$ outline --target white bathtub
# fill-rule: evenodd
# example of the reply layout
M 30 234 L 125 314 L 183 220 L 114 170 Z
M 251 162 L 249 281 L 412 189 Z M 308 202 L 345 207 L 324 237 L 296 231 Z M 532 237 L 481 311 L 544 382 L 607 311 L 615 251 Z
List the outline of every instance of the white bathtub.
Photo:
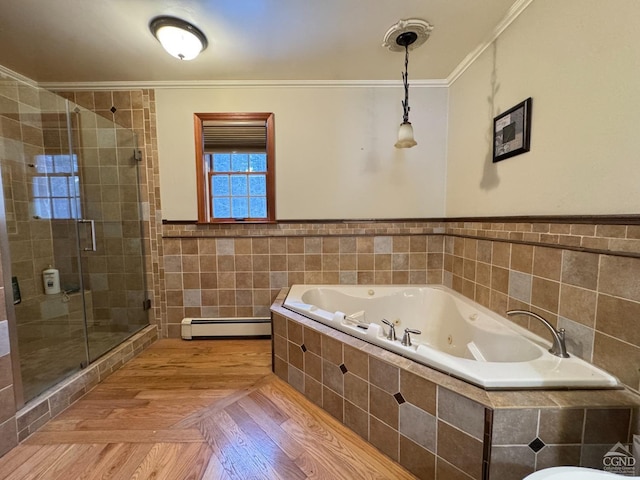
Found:
M 285 299 L 284 307 L 339 330 L 486 389 L 579 388 L 616 388 L 620 386 L 616 378 L 604 371 L 574 356 L 562 359 L 549 353 L 550 342 L 537 336 L 452 290 L 443 286 L 353 286 L 293 285 Z M 411 335 L 412 346 L 403 346 L 400 341 L 406 328 L 421 330 L 421 335 Z M 388 327 L 381 322 L 383 318 L 395 323 L 397 341 L 387 340 Z

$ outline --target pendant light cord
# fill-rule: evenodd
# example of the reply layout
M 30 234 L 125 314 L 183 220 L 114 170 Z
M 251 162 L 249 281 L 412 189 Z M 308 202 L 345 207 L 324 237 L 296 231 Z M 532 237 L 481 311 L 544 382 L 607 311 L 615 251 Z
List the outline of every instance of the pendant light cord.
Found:
M 409 102 L 409 95 L 408 72 L 408 45 L 405 45 L 405 72 L 402 73 L 403 82 L 404 86 L 405 98 L 402 102 L 403 110 L 403 123 L 409 123 L 409 109 L 410 111 Z

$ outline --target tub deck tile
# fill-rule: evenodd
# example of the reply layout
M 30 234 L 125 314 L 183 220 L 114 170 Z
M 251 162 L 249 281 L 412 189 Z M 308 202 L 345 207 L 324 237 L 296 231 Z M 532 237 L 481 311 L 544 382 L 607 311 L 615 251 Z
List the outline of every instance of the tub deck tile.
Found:
M 571 390 L 487 391 L 454 377 L 368 343 L 286 309 L 277 301 L 272 307 L 274 317 L 285 316 L 287 322 L 298 322 L 303 328 L 303 338 L 320 338 L 320 353 L 304 352 L 305 374 L 290 379 L 298 390 L 391 458 L 398 461 L 421 479 L 474 480 L 516 480 L 538 468 L 564 462 L 594 466 L 611 447 L 614 440 L 628 444 L 631 434 L 640 431 L 640 401 L 638 395 L 627 390 Z M 284 379 L 296 360 L 282 358 L 277 354 L 291 356 L 278 347 L 273 370 Z M 316 359 L 324 368 L 312 379 L 313 364 L 306 359 Z M 557 419 L 573 424 L 571 431 L 555 428 Z M 528 445 L 540 437 L 544 445 L 540 450 Z M 292 327 L 294 335 L 299 329 Z

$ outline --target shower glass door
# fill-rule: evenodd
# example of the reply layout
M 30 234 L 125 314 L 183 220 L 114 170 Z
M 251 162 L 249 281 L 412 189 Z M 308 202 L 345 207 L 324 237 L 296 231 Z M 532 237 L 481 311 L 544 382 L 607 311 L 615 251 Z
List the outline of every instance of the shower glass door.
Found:
M 70 104 L 70 116 L 72 124 L 74 149 L 79 156 L 79 189 L 80 193 L 78 227 L 80 269 L 83 283 L 89 356 L 91 362 L 148 324 L 143 247 L 143 222 L 139 190 L 139 159 L 135 135 L 132 131 L 79 106 Z
M 4 122 L 12 127 L 0 131 L 0 162 L 8 251 L 3 260 L 3 268 L 10 271 L 13 288 L 6 288 L 8 310 L 15 321 L 22 388 L 17 389 L 18 404 L 28 401 L 87 364 L 88 352 L 85 333 L 84 302 L 78 265 L 74 258 L 78 243 L 76 220 L 78 173 L 78 157 L 69 150 L 70 135 L 66 104 L 62 98 L 46 91 L 21 85 L 3 78 L 3 93 L 18 100 L 22 97 L 29 99 L 29 106 L 16 101 L 22 114 L 16 116 L 17 106 L 0 112 Z M 42 272 L 50 267 L 58 270 L 57 281 L 46 289 Z M 0 103 L 4 107 L 11 107 L 12 103 L 5 101 Z M 12 91 L 21 93 L 12 97 Z
M 17 333 L 17 342 L 11 353 L 17 352 L 19 375 L 15 383 L 16 399 L 19 407 L 82 368 L 148 324 L 138 166 L 135 135 L 132 131 L 43 89 L 23 84 L 0 73 L 0 172 L 2 187 L 0 209 L 4 207 L 5 225 L 0 225 L 0 243 L 3 276 L 13 284 L 5 289 L 8 318 Z M 44 275 L 51 275 L 52 283 L 48 284 Z

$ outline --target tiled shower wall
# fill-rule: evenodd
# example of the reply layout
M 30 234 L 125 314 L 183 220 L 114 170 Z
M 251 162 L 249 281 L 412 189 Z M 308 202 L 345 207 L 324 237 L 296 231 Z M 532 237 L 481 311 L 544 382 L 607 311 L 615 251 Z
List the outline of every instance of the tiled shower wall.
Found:
M 147 89 L 132 90 L 56 92 L 60 95 L 108 120 L 135 133 L 142 158 L 139 170 L 139 177 L 143 217 L 143 248 L 146 273 L 146 287 L 152 303 L 149 319 L 150 323 L 160 324 L 165 315 L 161 309 L 160 270 L 162 248 L 158 228 L 160 217 L 159 181 L 155 120 L 155 106 L 154 91 Z M 111 192 L 103 179 L 112 172 L 102 171 L 99 155 L 94 153 L 99 146 L 101 126 L 98 119 L 95 138 L 86 137 L 82 152 L 89 157 L 90 166 L 85 173 L 85 179 L 92 187 L 94 194 L 110 199 L 104 214 L 112 213 L 123 220 L 125 229 L 130 225 L 133 231 L 129 232 L 123 231 L 121 236 L 107 232 L 96 232 L 105 236 L 105 242 L 118 258 L 94 258 L 94 270 L 99 276 L 107 267 L 101 267 L 100 262 L 109 263 L 109 270 L 126 276 L 128 262 L 135 261 L 128 253 L 137 253 L 138 246 L 130 244 L 139 235 L 137 221 L 131 214 L 137 212 L 135 201 L 135 178 L 128 179 L 118 192 Z M 120 157 L 118 175 L 131 175 L 135 172 L 126 165 L 129 153 L 120 149 L 114 150 Z M 135 302 L 137 306 L 142 285 L 136 277 L 128 280 L 137 291 Z M 131 302 L 131 293 L 126 293 L 119 301 L 118 306 Z M 102 293 L 113 296 L 113 292 Z

